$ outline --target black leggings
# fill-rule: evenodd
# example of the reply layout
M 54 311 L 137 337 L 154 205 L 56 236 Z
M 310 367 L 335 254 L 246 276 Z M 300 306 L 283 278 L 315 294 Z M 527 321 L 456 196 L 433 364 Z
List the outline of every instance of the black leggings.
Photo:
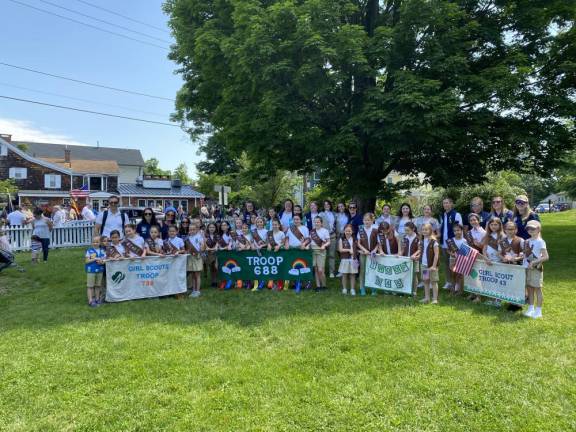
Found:
M 41 238 L 40 240 L 42 245 L 43 259 L 45 261 L 47 261 L 48 257 L 50 240 L 49 238 Z

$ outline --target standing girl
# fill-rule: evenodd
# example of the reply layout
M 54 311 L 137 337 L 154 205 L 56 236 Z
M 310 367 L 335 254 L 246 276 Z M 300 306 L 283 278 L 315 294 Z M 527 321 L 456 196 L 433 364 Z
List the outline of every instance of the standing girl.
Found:
M 328 247 L 328 260 L 329 266 L 330 278 L 334 278 L 335 274 L 335 261 L 337 244 L 336 237 L 336 215 L 332 209 L 332 202 L 326 199 L 323 203 L 323 207 L 324 211 L 320 212 L 320 216 L 322 219 L 323 227 L 327 229 L 330 235 L 330 243 Z
M 286 249 L 303 249 L 301 250 L 309 249 L 310 245 L 309 232 L 308 228 L 302 224 L 300 215 L 294 213 L 293 217 L 292 224 L 289 228 L 286 236 L 285 245 Z M 295 288 L 296 293 L 299 293 L 301 289 L 301 282 L 297 281 Z M 285 282 L 285 287 L 289 286 L 288 285 L 288 281 Z
M 339 272 L 342 276 L 342 294 L 347 295 L 348 293 L 348 285 L 350 288 L 350 293 L 352 296 L 356 296 L 355 285 L 355 279 L 358 272 L 357 250 L 355 238 L 353 238 L 353 227 L 349 224 L 344 227 L 344 235 L 338 240 L 338 249 L 341 258 L 339 268 Z
M 41 208 L 36 208 L 33 213 L 32 228 L 33 226 L 33 235 L 38 237 L 40 242 L 43 255 L 43 263 L 47 262 L 48 255 L 49 251 L 50 237 L 50 233 L 53 227 L 52 221 L 43 215 Z
M 277 253 L 285 242 L 285 235 L 281 228 L 281 224 L 279 218 L 273 218 L 272 221 L 272 230 L 268 231 L 267 236 L 268 250 Z M 283 290 L 284 281 L 280 280 L 276 280 L 276 290 Z
M 469 244 L 464 237 L 464 226 L 458 223 L 455 223 L 452 228 L 453 229 L 454 237 L 447 240 L 448 250 L 450 257 L 450 268 L 453 269 L 455 265 L 457 253 L 460 247 L 464 244 Z M 464 276 L 460 274 L 453 271 L 452 274 L 451 286 L 450 290 L 451 294 L 456 295 L 460 293 L 463 289 L 464 283 Z
M 145 240 L 137 234 L 135 225 L 131 224 L 127 224 L 124 229 L 125 237 L 122 243 L 125 249 L 126 257 L 130 258 L 139 257 L 146 257 Z
M 483 248 L 483 254 L 486 259 L 490 262 L 497 262 L 497 263 L 502 261 L 499 248 L 500 248 L 500 243 L 504 236 L 502 223 L 500 219 L 496 217 L 492 217 L 487 224 L 487 228 L 486 235 L 484 239 Z
M 417 296 L 418 276 L 420 271 L 419 267 L 419 263 L 417 259 L 417 254 L 419 246 L 419 240 L 415 224 L 413 222 L 409 222 L 405 224 L 405 235 L 402 241 L 401 247 L 401 251 L 400 255 L 406 257 L 411 258 L 413 262 L 413 294 L 415 298 Z
M 214 222 L 210 222 L 207 226 L 205 237 L 205 253 L 206 251 L 205 259 L 206 271 L 210 278 L 212 287 L 217 287 L 217 278 L 218 268 L 216 251 L 218 250 L 218 242 L 217 227 Z
M 154 225 L 147 230 L 149 237 L 145 241 L 146 255 L 155 256 L 164 256 L 163 249 L 163 242 L 161 238 L 160 230 L 159 230 L 158 226 Z
M 292 223 L 293 213 L 293 209 L 294 205 L 292 199 L 287 199 L 284 203 L 284 209 L 280 212 L 279 217 L 282 226 L 282 230 L 286 233 Z
M 184 254 L 186 253 L 185 248 L 184 242 L 182 238 L 178 237 L 178 230 L 176 225 L 170 225 L 168 231 L 168 238 L 164 242 L 164 250 L 167 255 L 171 255 Z
M 422 240 L 420 244 L 419 250 L 416 256 L 420 261 L 421 271 L 421 275 L 424 285 L 425 297 L 421 301 L 421 303 L 430 303 L 430 288 L 432 288 L 432 304 L 438 304 L 438 283 L 439 279 L 438 272 L 438 265 L 440 250 L 439 245 L 433 233 L 432 225 L 428 224 L 424 224 L 422 227 Z
M 536 319 L 542 318 L 542 313 L 543 295 L 542 291 L 543 283 L 543 263 L 549 259 L 545 241 L 541 238 L 541 225 L 538 221 L 532 220 L 527 223 L 526 228 L 530 235 L 529 239 L 525 241 L 524 256 L 523 265 L 526 269 L 526 286 L 528 293 L 528 309 L 523 315 Z M 536 295 L 536 308 L 534 308 L 534 298 Z
M 314 226 L 310 232 L 311 242 L 311 248 L 313 252 L 313 266 L 315 273 L 316 284 L 317 286 L 316 291 L 318 291 L 326 288 L 325 264 L 326 260 L 326 250 L 330 243 L 330 234 L 327 229 L 322 226 L 323 222 L 321 216 L 316 216 L 314 219 Z
M 277 218 L 277 213 L 275 208 L 274 207 L 270 207 L 268 210 L 268 217 L 266 223 L 266 228 L 268 231 L 272 230 L 272 224 L 273 220 Z
M 335 222 L 336 236 L 339 239 L 344 236 L 344 227 L 348 224 L 350 220 L 350 216 L 348 212 L 344 203 L 340 201 L 337 205 L 336 220 Z M 341 275 L 339 271 L 336 277 L 340 277 Z
M 504 236 L 500 243 L 500 250 L 502 261 L 507 264 L 519 264 L 523 262 L 524 239 L 516 235 L 517 231 L 516 225 L 513 221 L 505 222 L 504 229 L 505 238 Z
M 220 227 L 221 231 L 218 243 L 218 250 L 233 250 L 234 242 L 231 235 L 229 222 L 222 221 Z M 220 289 L 227 289 L 231 288 L 232 284 L 231 280 L 225 281 L 227 280 L 222 280 L 220 287 Z
M 386 222 L 382 222 L 378 227 L 379 249 L 379 254 L 390 255 L 397 255 L 399 252 L 399 244 L 397 239 L 395 235 L 395 231 L 392 225 L 391 225 Z
M 378 235 L 378 231 L 374 224 L 373 225 L 375 218 L 373 213 L 365 213 L 363 217 L 363 226 L 359 230 L 357 236 L 357 245 L 360 256 L 360 276 L 359 280 L 360 288 L 360 295 L 363 296 L 366 294 L 365 287 L 365 268 L 368 255 L 374 257 L 379 250 Z M 371 293 L 373 295 L 377 295 L 377 291 L 373 288 Z
M 486 234 L 486 230 L 480 225 L 480 219 L 478 215 L 474 213 L 468 214 L 468 222 L 470 227 L 467 231 L 465 230 L 464 236 L 469 246 L 473 247 L 481 253 L 483 249 L 483 241 Z
M 187 260 L 187 272 L 188 286 L 192 291 L 189 297 L 196 298 L 200 296 L 201 280 L 201 275 L 203 267 L 203 261 L 201 255 L 205 248 L 204 242 L 204 238 L 197 224 L 192 224 L 189 229 L 189 234 L 185 243 L 187 252 L 189 253 Z

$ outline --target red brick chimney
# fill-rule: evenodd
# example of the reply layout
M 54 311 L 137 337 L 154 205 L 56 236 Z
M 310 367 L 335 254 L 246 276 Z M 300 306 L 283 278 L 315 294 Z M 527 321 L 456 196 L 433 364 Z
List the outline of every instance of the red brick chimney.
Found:
M 66 147 L 64 151 L 64 159 L 65 163 L 66 163 L 70 164 L 71 160 L 71 150 Z
M 0 137 L 4 140 L 9 143 L 11 143 L 11 139 L 12 135 L 10 134 L 0 134 Z

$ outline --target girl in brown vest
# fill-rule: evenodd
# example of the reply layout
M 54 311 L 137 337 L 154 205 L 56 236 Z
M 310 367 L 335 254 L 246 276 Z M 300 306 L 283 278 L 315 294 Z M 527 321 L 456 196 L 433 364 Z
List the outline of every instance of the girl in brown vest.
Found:
M 438 269 L 439 253 L 440 247 L 433 233 L 433 227 L 429 224 L 424 224 L 422 227 L 422 239 L 416 257 L 420 260 L 421 270 L 421 276 L 424 283 L 425 297 L 421 301 L 421 303 L 430 303 L 430 288 L 432 288 L 432 304 L 438 304 L 438 280 L 439 282 Z
M 413 259 L 413 294 L 416 298 L 417 293 L 418 279 L 418 273 L 420 272 L 418 259 L 417 258 L 417 254 L 419 246 L 419 239 L 417 233 L 416 225 L 412 222 L 407 222 L 404 227 L 405 231 L 405 235 L 402 241 L 401 246 L 401 251 L 400 255 L 406 257 Z
M 503 263 L 512 264 L 521 264 L 523 259 L 524 239 L 516 235 L 517 233 L 517 225 L 512 221 L 510 221 L 505 224 L 504 228 L 505 238 L 502 239 L 500 243 L 500 251 Z
M 357 259 L 357 252 L 356 243 L 354 238 L 352 225 L 347 224 L 344 229 L 344 235 L 338 242 L 338 249 L 341 259 L 339 267 L 339 271 L 342 276 L 342 294 L 347 295 L 348 291 L 348 286 L 350 286 L 350 294 L 355 297 L 355 280 L 359 265 Z

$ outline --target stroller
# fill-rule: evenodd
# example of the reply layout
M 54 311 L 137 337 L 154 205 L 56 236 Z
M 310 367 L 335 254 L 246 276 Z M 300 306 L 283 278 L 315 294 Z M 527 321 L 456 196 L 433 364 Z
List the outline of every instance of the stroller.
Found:
M 18 271 L 23 272 L 26 270 L 23 267 L 16 263 L 14 255 L 11 251 L 10 245 L 7 239 L 4 237 L 2 232 L 0 232 L 0 272 L 6 268 L 10 267 L 14 267 L 18 269 Z

